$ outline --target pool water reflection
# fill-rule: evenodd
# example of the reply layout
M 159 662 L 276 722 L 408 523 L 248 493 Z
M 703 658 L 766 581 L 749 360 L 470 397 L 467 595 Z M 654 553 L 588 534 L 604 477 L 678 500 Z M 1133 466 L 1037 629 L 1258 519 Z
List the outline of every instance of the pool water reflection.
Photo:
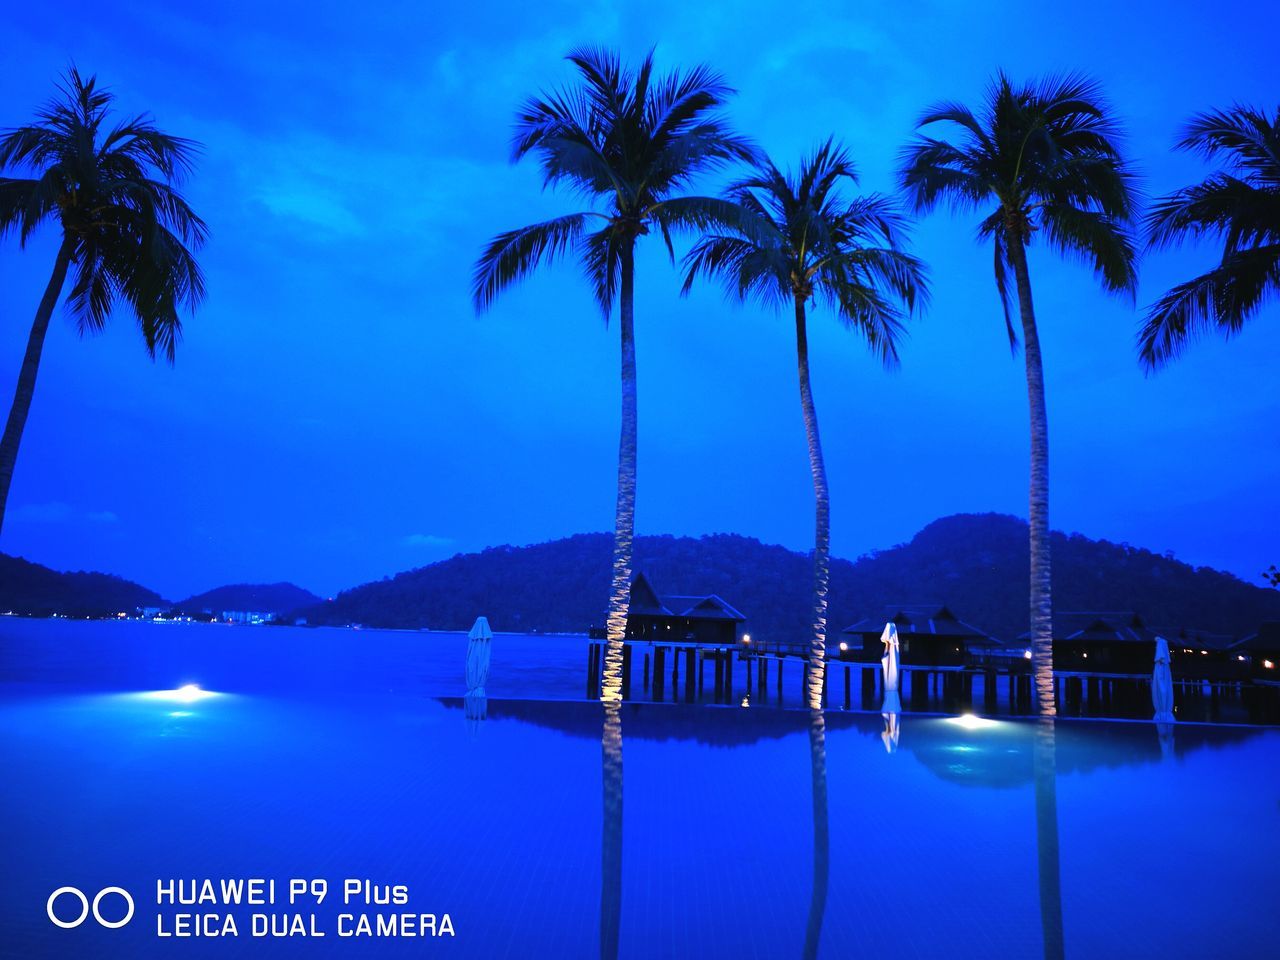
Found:
M 128 694 L 43 694 L 0 700 L 0 762 L 7 773 L 0 832 L 6 856 L 0 911 L 6 957 L 298 956 L 613 957 L 1168 957 L 1266 954 L 1280 933 L 1273 905 L 1280 852 L 1280 730 L 1079 721 L 958 724 L 943 718 L 670 705 L 371 697 L 329 702 L 240 694 L 180 704 Z M 450 915 L 457 936 L 443 940 L 340 938 L 332 933 L 339 904 L 314 909 L 328 937 L 279 939 L 222 938 L 156 939 L 156 879 L 205 877 L 365 879 L 409 888 L 408 911 Z M 124 929 L 57 929 L 44 916 L 47 895 L 66 883 L 91 891 L 118 884 L 136 894 L 138 916 Z

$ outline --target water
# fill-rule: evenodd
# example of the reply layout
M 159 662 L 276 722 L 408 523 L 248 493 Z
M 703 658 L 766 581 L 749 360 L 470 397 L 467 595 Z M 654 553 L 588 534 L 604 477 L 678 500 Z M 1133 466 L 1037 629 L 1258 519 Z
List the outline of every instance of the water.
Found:
M 1056 725 L 904 715 L 895 728 L 878 714 L 640 704 L 609 710 L 596 703 L 505 698 L 575 696 L 585 661 L 581 638 L 498 638 L 486 718 L 473 720 L 455 692 L 462 664 L 460 638 L 434 634 L 0 621 L 0 850 L 0 957 L 556 957 L 1147 957 L 1270 956 L 1280 934 L 1274 903 L 1280 872 L 1280 733 L 1271 728 L 1061 721 Z M 274 877 L 286 902 L 288 879 L 328 880 L 331 892 L 322 905 L 157 907 L 156 880 Z M 115 884 L 133 893 L 136 916 L 121 929 L 53 927 L 45 915 L 45 898 L 63 884 L 93 893 Z M 338 916 L 448 912 L 455 936 L 428 939 L 338 937 Z M 232 914 L 239 937 L 158 938 L 181 911 Z M 254 913 L 312 915 L 325 937 L 252 938 Z M 405 906 L 341 905 L 344 879 L 408 887 Z M 188 682 L 224 694 L 193 702 L 145 694 Z M 502 653 L 518 649 L 547 666 L 515 666 Z M 79 904 L 67 897 L 56 914 L 74 920 Z M 102 903 L 106 920 L 121 916 L 115 895 Z

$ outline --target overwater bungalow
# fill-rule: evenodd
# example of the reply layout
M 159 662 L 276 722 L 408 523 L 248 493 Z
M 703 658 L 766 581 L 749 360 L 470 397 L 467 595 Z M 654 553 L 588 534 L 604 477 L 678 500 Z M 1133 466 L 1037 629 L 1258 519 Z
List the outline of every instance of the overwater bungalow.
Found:
M 637 573 L 632 581 L 626 638 L 635 641 L 671 644 L 692 644 L 721 647 L 733 646 L 739 643 L 742 625 L 747 621 L 744 615 L 716 594 L 659 594 L 645 573 Z M 604 631 L 597 628 L 590 631 L 593 639 L 603 639 Z
M 905 605 L 885 607 L 880 616 L 865 619 L 843 629 L 839 658 L 861 662 L 878 662 L 885 651 L 880 638 L 887 623 L 895 623 L 898 632 L 901 662 L 905 665 L 956 667 L 964 666 L 976 655 L 989 652 L 997 646 L 996 641 L 983 631 L 959 619 L 946 605 Z
M 1232 637 L 1191 628 L 1152 628 L 1134 611 L 1082 611 L 1054 613 L 1054 669 L 1060 672 L 1146 676 L 1153 671 L 1156 636 L 1165 637 L 1170 650 L 1172 671 L 1176 678 L 1215 680 L 1238 676 L 1240 671 L 1232 649 L 1234 641 Z
M 1154 660 L 1155 633 L 1148 629 L 1139 615 L 1132 611 L 1072 611 L 1055 613 L 1053 619 L 1053 661 L 1055 671 L 1124 674 L 1150 674 Z M 1030 634 L 1024 634 L 1019 638 L 1021 642 L 1029 642 Z
M 1244 656 L 1250 664 L 1250 673 L 1255 679 L 1280 683 L 1280 621 L 1268 621 L 1263 623 L 1257 631 L 1241 639 L 1230 648 L 1230 653 L 1237 657 Z
M 1156 630 L 1155 634 L 1165 637 L 1169 645 L 1171 658 L 1171 669 L 1175 679 L 1232 679 L 1242 676 L 1244 663 L 1238 659 L 1240 655 L 1233 649 L 1238 641 L 1232 635 L 1212 633 L 1195 629 L 1184 628 L 1177 630 Z

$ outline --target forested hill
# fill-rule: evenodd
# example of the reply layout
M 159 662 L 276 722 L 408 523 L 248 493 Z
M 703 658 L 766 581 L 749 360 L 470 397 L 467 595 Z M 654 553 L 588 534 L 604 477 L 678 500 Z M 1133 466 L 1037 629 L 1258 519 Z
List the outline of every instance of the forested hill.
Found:
M 243 611 L 285 613 L 301 607 L 319 603 L 321 598 L 303 588 L 287 582 L 271 584 L 239 584 L 222 586 L 188 598 L 175 605 L 180 609 L 192 613 L 207 611 L 217 614 L 226 611 Z
M 314 623 L 359 623 L 376 626 L 465 629 L 482 613 L 497 630 L 581 631 L 602 622 L 610 568 L 611 538 L 606 534 L 585 534 L 527 547 L 498 547 L 463 555 L 344 592 L 332 601 L 301 611 Z M 1026 522 L 1006 515 L 955 515 L 927 525 L 910 542 L 860 558 L 857 562 L 832 560 L 829 623 L 833 632 L 892 603 L 947 603 L 958 616 L 1002 639 L 1012 639 L 1027 630 L 1027 580 L 1029 564 Z M 1240 635 L 1257 628 L 1261 620 L 1280 618 L 1280 591 L 1248 584 L 1231 575 L 1189 565 L 1144 549 L 1057 533 L 1053 534 L 1053 597 L 1057 610 L 1135 610 L 1151 625 Z M 634 568 L 647 573 L 661 592 L 676 594 L 716 593 L 748 616 L 748 628 L 762 639 L 804 637 L 809 618 L 811 563 L 809 556 L 733 534 L 696 538 L 663 536 L 637 538 Z
M 59 572 L 21 558 L 0 554 L 0 612 L 13 612 L 28 615 L 46 616 L 56 613 L 72 616 L 83 615 L 101 616 L 124 612 L 132 614 L 135 608 L 164 605 L 165 601 L 156 593 L 138 584 L 113 575 L 90 572 Z

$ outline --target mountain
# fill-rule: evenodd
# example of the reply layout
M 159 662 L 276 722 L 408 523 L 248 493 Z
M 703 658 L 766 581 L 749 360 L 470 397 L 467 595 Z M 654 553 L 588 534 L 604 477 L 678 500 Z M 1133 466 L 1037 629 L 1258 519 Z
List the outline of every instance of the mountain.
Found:
M 321 598 L 302 588 L 287 582 L 271 584 L 238 584 L 221 586 L 188 598 L 175 605 L 179 609 L 193 613 L 204 611 L 219 613 L 223 611 L 246 611 L 282 614 L 323 602 Z
M 332 601 L 301 611 L 314 623 L 465 629 L 482 613 L 499 630 L 580 631 L 602 623 L 610 573 L 611 537 L 606 534 L 584 534 L 526 547 L 501 546 L 453 558 L 343 592 Z M 832 559 L 828 627 L 836 631 L 891 604 L 945 603 L 961 618 L 999 638 L 1012 640 L 1027 630 L 1028 535 L 1026 522 L 1009 515 L 956 515 L 930 523 L 909 542 L 850 561 Z M 1280 618 L 1280 591 L 1252 586 L 1227 573 L 1189 566 L 1170 557 L 1124 544 L 1053 533 L 1053 598 L 1057 611 L 1134 610 L 1152 626 L 1242 635 L 1264 620 Z M 804 638 L 809 620 L 811 557 L 734 534 L 699 537 L 641 536 L 635 546 L 635 569 L 647 573 L 661 593 L 718 595 L 745 613 L 750 631 L 762 639 Z
M 27 615 L 48 616 L 55 612 L 73 616 L 104 616 L 123 612 L 132 613 L 136 608 L 167 605 L 160 595 L 140 585 L 116 576 L 93 572 L 59 572 L 21 558 L 0 554 L 0 612 L 10 611 Z

